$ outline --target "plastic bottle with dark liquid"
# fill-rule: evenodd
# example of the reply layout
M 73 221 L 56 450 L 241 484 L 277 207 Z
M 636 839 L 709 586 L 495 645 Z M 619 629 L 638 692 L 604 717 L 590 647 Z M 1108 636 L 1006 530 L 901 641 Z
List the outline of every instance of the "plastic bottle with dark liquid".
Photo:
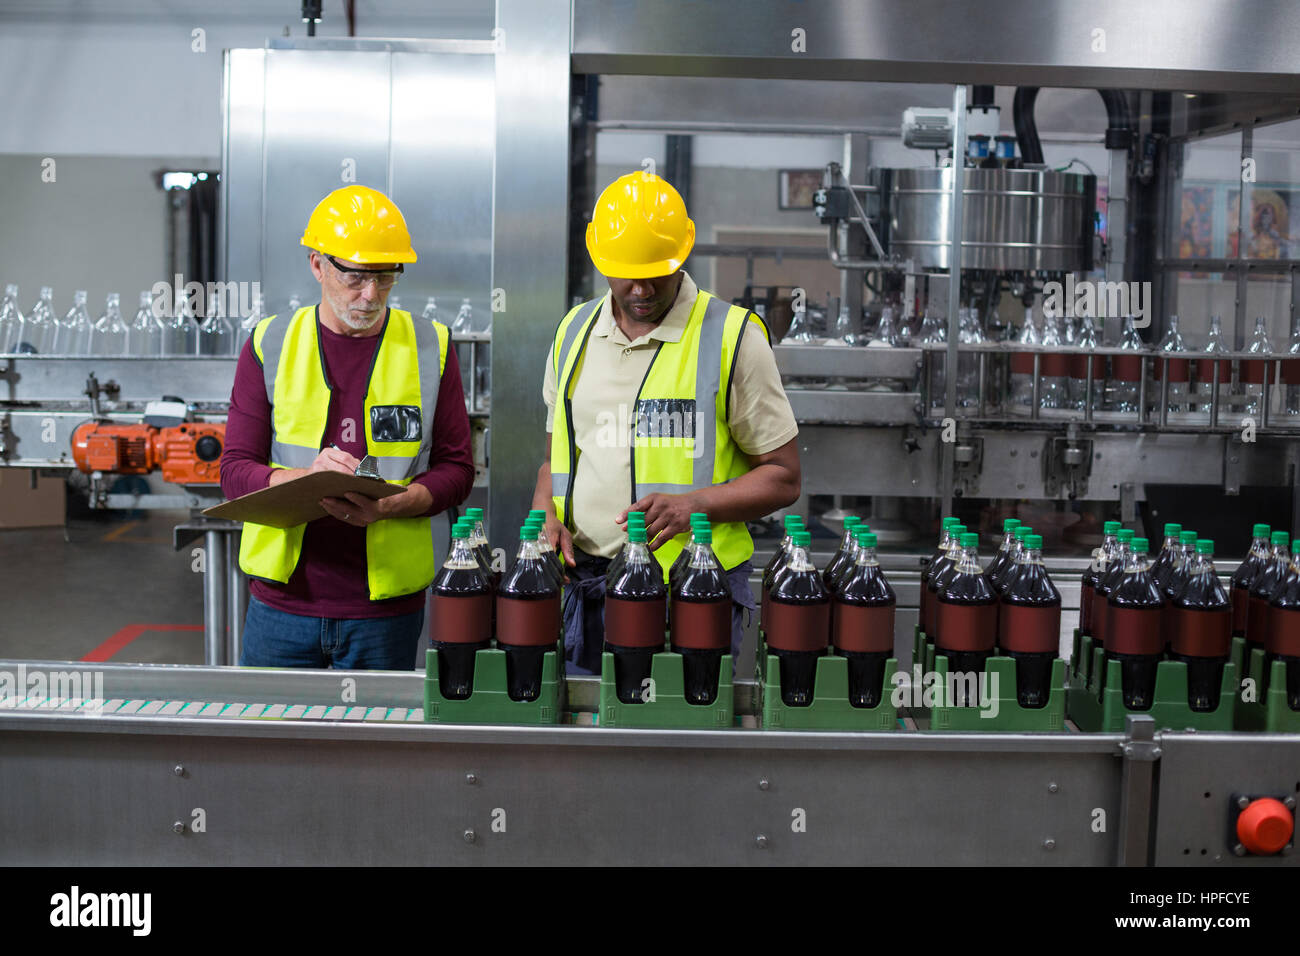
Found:
M 942 522 L 939 537 L 939 545 L 936 551 L 928 560 L 922 570 L 919 589 L 918 626 L 921 632 L 928 635 L 933 628 L 932 615 L 932 595 L 929 589 L 929 583 L 938 569 L 941 562 L 945 563 L 951 549 L 957 546 L 950 534 L 950 529 L 961 523 L 959 518 L 945 517 Z
M 1175 591 L 1165 612 L 1170 658 L 1187 663 L 1189 708 L 1198 712 L 1209 712 L 1218 708 L 1224 665 L 1230 657 L 1232 613 L 1231 601 L 1216 572 L 1213 561 L 1214 541 L 1202 538 L 1196 543 L 1193 561 L 1180 574 L 1174 575 Z
M 769 602 L 768 628 L 765 633 L 768 650 L 779 659 L 782 701 L 788 706 L 809 706 L 813 700 L 816 660 L 826 654 L 830 619 L 830 596 L 809 555 L 811 536 L 806 530 L 791 534 L 792 543 L 786 563 L 773 578 Z
M 697 525 L 687 550 L 688 558 L 673 587 L 670 608 L 670 646 L 673 651 L 682 655 L 685 697 L 690 704 L 709 705 L 716 701 L 722 657 L 730 651 L 732 630 L 732 597 L 726 575 L 712 549 L 712 530 L 706 525 Z
M 760 605 L 760 625 L 765 633 L 767 631 L 769 598 L 773 577 L 777 571 L 785 566 L 792 546 L 792 533 L 803 529 L 803 520 L 799 516 L 788 515 L 783 518 L 785 533 L 779 546 L 765 567 L 762 578 Z
M 539 527 L 538 542 L 544 558 L 553 568 L 557 582 L 562 582 L 565 575 L 564 563 L 562 557 L 552 545 L 544 530 L 547 516 L 545 511 L 541 509 L 531 509 L 527 521 Z
M 999 547 L 985 571 L 991 583 L 1001 577 L 1002 573 L 1010 571 L 1015 563 L 1014 554 L 1017 542 L 1014 531 L 1021 526 L 1020 520 L 1013 518 L 1006 518 L 1003 523 L 1003 536 Z
M 699 512 L 689 514 L 691 533 L 686 545 L 679 554 L 670 568 L 668 581 L 670 593 L 675 589 L 677 579 L 685 565 L 689 562 L 692 547 L 696 542 L 695 532 L 698 527 L 706 527 L 712 530 L 706 514 Z
M 1269 554 L 1263 566 L 1251 581 L 1247 630 L 1247 652 L 1255 646 L 1263 647 L 1269 633 L 1268 620 L 1272 596 L 1289 567 L 1292 558 L 1288 549 L 1289 539 L 1286 531 L 1273 531 L 1271 535 L 1271 545 Z
M 540 695 L 545 652 L 556 650 L 560 625 L 560 590 L 538 547 L 534 524 L 521 527 L 519 546 L 514 564 L 503 578 L 496 594 L 497 647 L 506 653 L 507 691 L 513 701 L 534 701 Z
M 1231 578 L 1230 593 L 1233 609 L 1233 636 L 1246 638 L 1247 644 L 1247 660 L 1252 646 L 1262 646 L 1262 639 L 1253 642 L 1247 632 L 1249 616 L 1249 588 L 1255 577 L 1264 567 L 1270 551 L 1270 525 L 1257 523 L 1252 527 L 1252 540 L 1246 556 Z
M 653 654 L 664 651 L 666 602 L 667 592 L 661 571 L 652 563 L 644 528 L 633 524 L 628 529 L 628 541 L 623 550 L 623 560 L 616 576 L 607 585 L 604 615 L 606 648 L 613 654 L 617 697 L 624 703 L 645 703 L 644 691 L 648 686 Z
M 1157 580 L 1166 601 L 1165 613 L 1162 618 L 1162 628 L 1165 654 L 1170 652 L 1174 625 L 1172 619 L 1172 599 L 1186 584 L 1188 573 L 1197 564 L 1196 546 L 1198 539 L 1195 532 L 1186 529 L 1179 532 L 1177 545 L 1174 550 L 1174 555 L 1162 580 Z
M 541 560 L 548 576 L 555 582 L 557 589 L 562 587 L 564 575 L 561 563 L 556 560 L 556 554 L 544 529 L 545 525 L 531 518 L 524 524 L 536 546 Z
M 1161 627 L 1161 619 L 1165 603 L 1163 595 L 1150 572 L 1150 560 L 1147 554 L 1148 539 L 1134 537 L 1120 576 L 1108 593 L 1105 644 L 1106 658 L 1117 660 L 1121 663 L 1122 694 L 1125 707 L 1131 710 L 1149 710 L 1153 702 L 1157 667 L 1163 657 L 1164 645 Z
M 1267 693 L 1271 682 L 1272 663 L 1281 660 L 1285 665 L 1286 695 L 1288 705 L 1292 711 L 1300 711 L 1300 566 L 1294 557 L 1270 600 L 1269 631 L 1264 637 L 1263 646 L 1265 654 L 1264 685 L 1260 693 Z M 1293 542 L 1292 555 L 1300 555 L 1300 538 Z
M 1081 634 L 1092 636 L 1094 628 L 1094 606 L 1097 583 L 1108 562 L 1113 558 L 1117 545 L 1116 533 L 1120 530 L 1121 523 L 1117 521 L 1105 521 L 1103 528 L 1103 540 L 1101 546 L 1093 551 L 1093 559 L 1083 574 L 1081 584 L 1079 628 Z
M 844 533 L 838 548 L 823 570 L 823 582 L 830 593 L 834 594 L 837 577 L 847 568 L 852 566 L 857 552 L 856 537 L 856 531 L 861 525 L 861 519 L 851 515 L 844 518 Z
M 854 707 L 871 708 L 879 704 L 883 694 L 884 667 L 894 650 L 894 620 L 897 601 L 895 593 L 883 574 L 876 556 L 877 535 L 861 529 L 856 536 L 857 551 L 854 563 L 840 578 L 833 594 L 831 616 L 831 633 L 834 652 L 848 660 L 849 703 Z
M 1053 663 L 1058 656 L 1062 597 L 1049 577 L 1042 558 L 1042 537 L 1032 533 L 1024 538 L 1025 548 L 1012 571 L 1007 575 L 1005 590 L 1001 596 L 998 623 L 998 645 L 1001 653 L 1015 659 L 1017 697 L 1021 707 L 1036 709 L 1046 706 L 1050 694 Z
M 626 548 L 619 551 L 611 561 L 606 571 L 606 577 L 607 587 L 618 575 L 621 571 L 626 554 Z M 635 526 L 645 532 L 644 514 L 639 512 L 628 512 L 626 527 L 629 534 Z M 652 562 L 654 555 L 650 555 Z
M 440 690 L 445 699 L 466 700 L 472 693 L 476 651 L 490 646 L 492 606 L 491 587 L 470 544 L 471 529 L 459 521 L 453 529 L 453 542 L 450 554 L 432 584 L 431 609 L 432 645 L 437 651 Z
M 1107 629 L 1109 622 L 1109 596 L 1115 585 L 1121 580 L 1132 550 L 1131 544 L 1134 539 L 1134 531 L 1122 528 L 1116 532 L 1116 548 L 1113 556 L 1100 576 L 1094 594 L 1093 637 L 1094 647 L 1105 647 Z
M 960 536 L 965 533 L 965 526 L 957 522 L 948 526 L 946 532 L 949 542 L 946 552 L 931 564 L 929 577 L 921 593 L 921 609 L 922 631 L 932 640 L 937 633 L 939 625 L 937 614 L 937 596 L 947 578 L 951 573 L 961 552 Z
M 986 568 L 985 575 L 989 580 L 995 594 L 1000 597 L 1005 590 L 1009 580 L 1026 550 L 1024 542 L 1027 537 L 1034 533 L 1032 527 L 1022 524 L 1012 532 L 1012 541 L 1009 552 L 1008 561 L 1001 571 L 996 575 L 989 575 Z
M 978 533 L 963 533 L 960 538 L 960 552 L 950 574 L 946 575 L 936 599 L 936 652 L 947 656 L 950 674 L 980 674 L 996 644 L 998 620 L 998 597 L 984 574 L 978 558 Z M 970 683 L 959 679 L 954 686 L 959 690 L 959 699 L 953 702 L 957 706 L 980 706 L 982 702 L 970 696 Z
M 1182 529 L 1182 525 L 1175 523 L 1164 523 L 1164 537 L 1161 549 L 1152 563 L 1151 572 L 1153 577 L 1162 589 L 1166 587 L 1168 575 L 1176 562 L 1182 555 L 1182 551 L 1179 539 Z

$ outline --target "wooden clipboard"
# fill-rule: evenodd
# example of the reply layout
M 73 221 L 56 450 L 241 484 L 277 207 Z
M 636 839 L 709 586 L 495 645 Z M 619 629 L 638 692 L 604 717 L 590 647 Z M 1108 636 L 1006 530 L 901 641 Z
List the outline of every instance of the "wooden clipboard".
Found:
M 404 488 L 377 478 L 358 476 L 335 471 L 321 471 L 311 473 L 240 497 L 206 509 L 201 513 L 210 517 L 255 523 L 281 529 L 291 528 L 328 515 L 318 502 L 322 497 L 341 497 L 348 492 L 355 492 L 374 499 L 380 499 L 402 493 Z

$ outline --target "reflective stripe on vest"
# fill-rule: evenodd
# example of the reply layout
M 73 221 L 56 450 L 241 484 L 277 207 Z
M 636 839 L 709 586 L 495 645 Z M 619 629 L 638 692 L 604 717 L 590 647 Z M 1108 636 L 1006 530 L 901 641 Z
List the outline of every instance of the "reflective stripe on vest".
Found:
M 449 347 L 449 330 L 441 324 L 413 320 L 409 312 L 391 309 L 375 349 L 365 396 L 363 428 L 367 453 L 376 459 L 381 477 L 403 486 L 428 467 L 437 397 Z M 271 466 L 287 468 L 309 468 L 319 453 L 327 424 L 331 389 L 319 343 L 316 307 L 305 307 L 285 321 L 273 316 L 261 321 L 253 335 L 253 351 L 262 360 L 265 385 L 272 410 Z M 366 552 L 370 600 L 380 600 L 420 591 L 431 582 L 435 572 L 430 518 L 389 518 L 366 526 Z M 305 524 L 282 530 L 245 522 L 239 562 L 247 574 L 281 583 L 288 582 L 300 557 Z M 418 408 L 418 432 L 412 412 Z
M 660 342 L 639 390 L 633 415 L 632 466 L 632 502 L 653 493 L 679 494 L 729 481 L 749 471 L 748 459 L 734 442 L 727 425 L 729 392 L 740 341 L 749 321 L 755 322 L 766 338 L 766 330 L 759 319 L 739 306 L 731 306 L 703 291 L 696 298 L 680 342 Z M 558 392 L 551 444 L 552 494 L 558 517 L 572 528 L 572 479 L 580 452 L 574 441 L 571 401 L 585 346 L 604 299 L 583 304 L 570 311 L 557 329 L 553 350 Z M 725 568 L 733 568 L 752 555 L 753 545 L 743 521 L 714 525 L 714 549 Z M 667 571 L 686 542 L 685 532 L 659 548 L 657 558 Z

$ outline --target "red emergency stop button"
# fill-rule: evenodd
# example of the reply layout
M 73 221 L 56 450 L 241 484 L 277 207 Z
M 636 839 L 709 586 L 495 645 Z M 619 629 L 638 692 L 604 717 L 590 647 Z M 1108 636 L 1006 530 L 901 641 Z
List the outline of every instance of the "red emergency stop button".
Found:
M 1294 828 L 1294 821 L 1290 810 L 1279 800 L 1268 797 L 1253 799 L 1237 818 L 1236 830 L 1238 838 L 1247 851 L 1257 855 L 1274 855 L 1290 842 Z

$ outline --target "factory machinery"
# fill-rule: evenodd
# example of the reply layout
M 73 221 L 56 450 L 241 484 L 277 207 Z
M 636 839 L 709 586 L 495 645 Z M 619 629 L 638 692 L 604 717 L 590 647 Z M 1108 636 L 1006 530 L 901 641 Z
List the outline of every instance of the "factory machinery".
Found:
M 1169 155 L 1199 135 L 1295 115 L 1295 65 L 1232 34 L 1213 3 L 1159 3 L 1138 13 L 1115 0 L 1028 17 L 1014 5 L 977 21 L 959 0 L 929 0 L 903 13 L 886 2 L 819 4 L 788 24 L 784 5 L 725 0 L 666 17 L 626 0 L 499 0 L 497 41 L 278 41 L 226 54 L 222 217 L 225 277 L 266 285 L 300 266 L 294 229 L 311 202 L 338 184 L 338 152 L 403 205 L 428 272 L 415 296 L 470 297 L 493 314 L 493 406 L 512 413 L 478 420 L 492 541 L 504 541 L 536 478 L 539 361 L 561 309 L 577 291 L 554 231 L 594 176 L 586 113 L 572 109 L 575 74 L 952 83 L 952 109 L 911 118 L 915 143 L 959 160 L 919 170 L 869 167 L 863 150 L 827 171 L 817 210 L 853 316 L 861 314 L 864 275 L 947 324 L 947 341 L 874 349 L 782 342 L 775 349 L 800 426 L 806 496 L 865 494 L 883 543 L 932 538 L 898 503 L 925 498 L 948 514 L 960 499 L 1113 502 L 1130 522 L 1155 484 L 1296 488 L 1297 449 L 1282 405 L 1263 394 L 1252 442 L 1242 442 L 1238 411 L 1244 355 L 1219 356 L 1211 399 L 1171 414 L 1157 352 L 1140 354 L 1135 411 L 1111 410 L 1104 399 L 1115 373 L 1117 316 L 1091 352 L 961 342 L 959 310 L 974 302 L 983 315 L 1003 292 L 1028 296 L 1101 264 L 1109 281 L 1152 281 L 1157 325 L 1173 310 L 1165 274 L 1212 269 L 1246 279 L 1248 259 L 1196 263 L 1159 257 L 1152 237 L 1168 233 Z M 600 720 L 599 679 L 569 677 L 555 725 L 461 724 L 428 719 L 425 675 L 102 665 L 81 675 L 63 662 L 0 662 L 0 744 L 7 861 L 89 863 L 626 863 L 957 863 L 1291 866 L 1290 843 L 1267 857 L 1240 845 L 1234 821 L 1264 798 L 1294 811 L 1300 738 L 1280 731 L 1191 730 L 1139 713 L 1104 731 L 942 730 L 908 706 L 888 728 L 794 730 L 763 722 L 762 688 L 742 665 L 734 686 L 734 724 L 701 729 L 631 729 Z M 142 498 L 113 496 L 109 472 L 155 466 L 194 480 L 221 420 L 233 368 L 229 359 L 76 359 L 5 357 L 5 465 L 91 469 L 92 500 L 100 507 L 142 507 Z M 959 164 L 989 110 L 981 82 L 1104 89 L 1111 119 L 1110 234 L 1095 238 L 1092 176 L 1048 169 L 1019 141 L 1020 162 Z M 911 545 L 882 557 L 898 595 L 896 657 L 909 659 L 921 566 Z M 331 104 L 331 127 L 371 131 L 341 152 L 300 138 L 301 88 Z M 1041 407 L 1058 356 L 1086 358 L 1082 409 Z M 230 659 L 239 616 L 214 585 L 209 594 L 210 664 Z M 1183 90 L 1220 90 L 1177 104 L 1176 124 L 1148 154 L 1152 98 Z M 1083 558 L 1052 566 L 1072 623 Z M 186 420 L 145 424 L 147 401 L 183 395 Z M 199 510 L 219 493 L 191 479 L 171 504 Z M 1284 35 L 1297 13 L 1271 1 L 1257 15 Z M 390 89 L 388 123 L 376 122 L 376 98 L 347 95 L 358 87 Z M 1022 411 L 1007 403 L 1012 375 L 1027 375 L 1032 399 Z M 1100 59 L 1085 40 L 1101 26 L 1114 46 Z M 1054 50 L 1054 65 L 1026 64 L 1024 50 Z M 42 445 L 38 425 L 52 414 L 58 440 Z M 99 422 L 74 454 L 74 433 L 89 417 Z M 820 42 L 791 52 L 792 26 Z M 1262 392 L 1277 386 L 1281 356 L 1274 355 Z M 177 529 L 178 537 L 214 531 L 196 520 Z M 1166 28 L 1176 22 L 1202 39 L 1191 45 Z M 436 84 L 455 84 L 455 98 L 426 95 Z M 1032 92 L 1016 97 L 1032 118 Z M 1085 37 L 1075 52 L 1060 37 Z

